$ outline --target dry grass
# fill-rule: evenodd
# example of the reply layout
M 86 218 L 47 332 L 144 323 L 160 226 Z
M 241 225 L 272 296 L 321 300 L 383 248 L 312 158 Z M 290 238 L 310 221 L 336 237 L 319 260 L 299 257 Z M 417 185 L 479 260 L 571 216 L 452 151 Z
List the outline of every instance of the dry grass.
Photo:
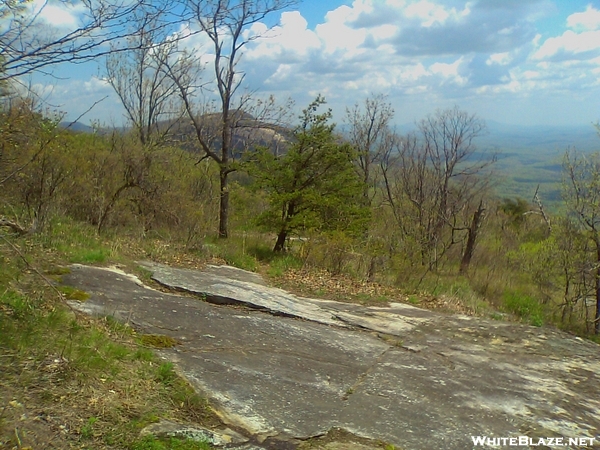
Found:
M 408 294 L 399 288 L 372 282 L 361 281 L 345 275 L 333 275 L 325 270 L 305 268 L 301 269 L 289 269 L 280 276 L 271 280 L 280 287 L 301 296 L 322 298 L 361 304 L 367 306 L 385 306 L 392 302 L 406 303 L 427 309 L 450 313 L 457 313 L 469 315 L 480 315 L 482 311 L 469 303 L 460 295 L 434 295 L 426 293 Z
M 45 242 L 44 237 L 34 236 L 29 238 L 11 239 L 0 244 L 0 448 L 13 449 L 104 449 L 163 448 L 140 445 L 139 432 L 144 426 L 163 418 L 212 427 L 220 425 L 220 421 L 203 398 L 196 394 L 192 387 L 175 373 L 172 367 L 155 356 L 151 345 L 134 331 L 109 318 L 93 319 L 71 311 L 64 301 L 66 296 L 85 301 L 85 292 L 60 292 L 48 284 L 47 280 L 60 277 L 73 254 L 85 258 L 88 253 L 80 246 L 61 243 L 69 250 L 68 254 Z M 92 252 L 110 254 L 104 242 L 97 242 Z M 119 262 L 129 260 L 122 254 L 110 256 Z M 142 252 L 134 247 L 127 251 L 137 255 Z
M 13 345 L 3 342 L 0 348 L 1 367 L 0 386 L 2 410 L 0 424 L 0 448 L 92 448 L 96 449 L 127 448 L 136 441 L 142 428 L 162 417 L 213 426 L 220 424 L 206 402 L 182 379 L 173 372 L 171 367 L 157 359 L 150 351 L 139 344 L 134 333 L 116 329 L 111 321 L 81 317 L 74 318 L 67 314 L 52 327 L 44 316 L 36 319 L 38 331 L 21 330 L 23 335 L 28 334 L 29 344 L 21 340 Z

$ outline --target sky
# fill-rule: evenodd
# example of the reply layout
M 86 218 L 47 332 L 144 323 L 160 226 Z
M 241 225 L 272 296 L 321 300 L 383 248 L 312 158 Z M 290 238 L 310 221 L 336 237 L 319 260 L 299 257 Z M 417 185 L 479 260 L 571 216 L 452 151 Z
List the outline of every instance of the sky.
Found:
M 399 124 L 413 123 L 438 110 L 456 106 L 485 120 L 518 125 L 585 125 L 600 121 L 600 1 L 558 0 L 306 0 L 271 17 L 269 24 L 278 23 L 272 30 L 262 23 L 254 24 L 245 34 L 263 36 L 246 45 L 239 67 L 245 72 L 244 86 L 264 96 L 273 95 L 282 103 L 290 97 L 300 109 L 321 93 L 325 97 L 337 122 L 342 122 L 346 109 L 374 94 L 383 94 L 395 110 L 395 122 Z M 124 123 L 123 112 L 116 96 L 104 79 L 103 62 L 56 67 L 51 75 L 34 75 L 30 81 L 49 105 L 66 113 L 71 121 L 99 100 L 107 97 L 81 119 L 84 124 L 94 120 L 106 125 Z M 41 17 L 52 26 L 67 28 L 76 22 L 77 10 L 65 10 L 51 0 Z M 185 44 L 210 58 L 210 48 L 197 36 Z

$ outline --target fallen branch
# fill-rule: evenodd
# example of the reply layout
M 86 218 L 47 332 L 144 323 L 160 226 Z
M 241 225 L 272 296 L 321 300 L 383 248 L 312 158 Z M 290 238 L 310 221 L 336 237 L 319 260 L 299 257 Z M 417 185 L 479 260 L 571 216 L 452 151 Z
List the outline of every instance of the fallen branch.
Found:
M 22 227 L 17 223 L 9 220 L 5 218 L 0 217 L 0 227 L 7 227 L 9 228 L 20 236 L 24 235 L 28 233 L 28 230 L 27 230 Z

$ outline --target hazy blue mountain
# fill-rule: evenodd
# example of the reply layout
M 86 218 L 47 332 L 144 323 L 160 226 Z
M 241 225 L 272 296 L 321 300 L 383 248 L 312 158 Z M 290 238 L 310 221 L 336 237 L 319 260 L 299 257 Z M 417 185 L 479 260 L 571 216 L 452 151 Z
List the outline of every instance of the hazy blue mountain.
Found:
M 63 128 L 67 128 L 72 131 L 77 132 L 87 133 L 91 133 L 93 132 L 93 128 L 91 126 L 85 125 L 79 122 L 59 122 L 59 127 Z
M 509 197 L 519 196 L 531 200 L 538 186 L 540 197 L 550 208 L 559 206 L 561 198 L 561 187 L 564 155 L 570 148 L 583 152 L 590 152 L 600 150 L 600 138 L 593 124 L 577 126 L 518 126 L 489 121 L 487 123 L 488 133 L 477 140 L 477 144 L 481 152 L 498 151 L 498 162 L 493 169 L 499 179 L 496 190 L 500 196 Z

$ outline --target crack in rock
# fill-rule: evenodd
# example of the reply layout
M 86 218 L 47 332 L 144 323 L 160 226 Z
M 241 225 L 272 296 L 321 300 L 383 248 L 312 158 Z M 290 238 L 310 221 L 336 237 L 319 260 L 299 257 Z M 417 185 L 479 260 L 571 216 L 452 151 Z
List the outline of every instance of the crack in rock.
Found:
M 364 372 L 360 374 L 353 385 L 347 389 L 345 393 L 341 396 L 342 400 L 349 400 L 350 395 L 354 394 L 359 387 L 363 384 L 369 375 L 381 362 L 389 351 L 395 347 L 390 346 L 379 355 L 373 362 Z

